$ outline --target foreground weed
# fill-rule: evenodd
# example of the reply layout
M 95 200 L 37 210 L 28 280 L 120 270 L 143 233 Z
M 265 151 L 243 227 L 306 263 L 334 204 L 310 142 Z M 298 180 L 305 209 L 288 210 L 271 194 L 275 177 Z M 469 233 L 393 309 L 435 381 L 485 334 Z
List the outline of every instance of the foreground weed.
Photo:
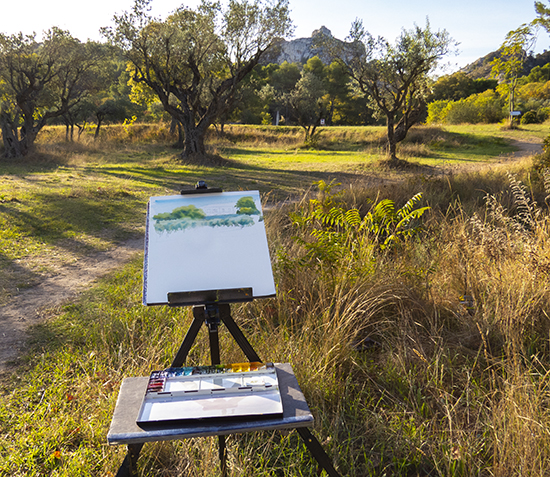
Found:
M 421 217 L 430 207 L 416 207 L 422 196 L 421 192 L 415 195 L 405 203 L 403 207 L 397 209 L 394 202 L 388 198 L 377 201 L 366 199 L 370 209 L 362 216 L 359 209 L 346 207 L 338 193 L 333 193 L 332 189 L 339 184 L 321 182 L 317 184 L 319 188 L 318 198 L 310 200 L 308 205 L 291 214 L 292 222 L 298 233 L 294 239 L 305 248 L 306 254 L 297 262 L 302 266 L 310 267 L 323 266 L 342 269 L 342 263 L 346 263 L 348 272 L 357 274 L 368 273 L 373 270 L 373 264 L 380 252 L 390 253 L 402 243 L 418 235 L 422 231 Z

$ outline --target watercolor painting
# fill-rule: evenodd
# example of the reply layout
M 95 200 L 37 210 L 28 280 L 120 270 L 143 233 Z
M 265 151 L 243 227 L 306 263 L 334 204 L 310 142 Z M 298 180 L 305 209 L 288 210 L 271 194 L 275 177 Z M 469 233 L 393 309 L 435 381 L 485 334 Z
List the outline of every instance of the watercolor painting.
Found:
M 169 212 L 160 213 L 153 216 L 154 226 L 155 230 L 160 233 L 165 232 L 172 232 L 178 230 L 184 230 L 188 228 L 205 226 L 214 227 L 239 226 L 241 227 L 254 225 L 255 221 L 251 216 L 256 215 L 261 216 L 261 212 L 257 208 L 252 196 L 241 196 L 236 202 L 232 211 L 230 206 L 219 209 L 215 209 L 216 215 L 207 215 L 205 211 L 193 204 L 180 206 Z M 225 210 L 228 213 L 219 213 Z
M 254 298 L 275 296 L 275 289 L 259 193 L 255 191 L 242 191 L 173 196 L 151 197 L 148 208 L 144 270 L 143 302 L 147 305 L 166 304 L 168 293 L 190 292 L 244 288 L 252 288 Z

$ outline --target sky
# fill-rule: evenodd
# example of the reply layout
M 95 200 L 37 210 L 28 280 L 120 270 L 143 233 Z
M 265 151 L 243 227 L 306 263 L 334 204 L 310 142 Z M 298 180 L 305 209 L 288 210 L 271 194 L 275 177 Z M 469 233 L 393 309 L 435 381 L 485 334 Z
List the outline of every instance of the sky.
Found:
M 365 29 L 375 36 L 382 36 L 393 42 L 404 28 L 409 29 L 415 25 L 424 26 L 427 18 L 433 30 L 446 30 L 458 44 L 458 55 L 449 56 L 445 61 L 448 65 L 446 72 L 452 72 L 499 48 L 508 32 L 535 18 L 534 0 L 335 0 L 289 0 L 291 15 L 295 28 L 293 38 L 309 37 L 313 31 L 323 26 L 329 29 L 335 38 L 346 39 L 351 23 L 357 18 L 362 19 Z M 131 8 L 134 0 L 95 0 L 91 2 L 77 2 L 65 0 L 27 0 L 23 3 L 10 0 L 3 0 L 0 10 L 0 32 L 10 34 L 21 32 L 28 34 L 41 32 L 53 26 L 63 28 L 82 41 L 90 40 L 103 40 L 98 30 L 102 27 L 112 25 L 113 16 Z M 182 4 L 195 8 L 199 0 L 152 0 L 153 15 L 163 18 Z M 537 43 L 537 53 L 550 48 L 550 35 L 541 31 Z

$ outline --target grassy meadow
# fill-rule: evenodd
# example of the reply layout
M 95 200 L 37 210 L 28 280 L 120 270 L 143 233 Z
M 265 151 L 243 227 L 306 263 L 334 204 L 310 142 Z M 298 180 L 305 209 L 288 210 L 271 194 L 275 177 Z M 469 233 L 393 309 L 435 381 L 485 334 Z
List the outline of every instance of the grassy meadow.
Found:
M 107 249 L 129 238 L 144 236 L 145 205 L 150 196 L 174 194 L 200 180 L 227 190 L 261 190 L 278 297 L 232 306 L 232 314 L 263 360 L 291 363 L 315 418 L 314 432 L 342 476 L 545 476 L 550 474 L 550 217 L 547 204 L 550 180 L 532 159 L 511 160 L 515 141 L 541 141 L 548 131 L 538 124 L 510 132 L 495 126 L 421 127 L 413 130 L 398 154 L 414 165 L 401 171 L 387 170 L 382 163 L 383 128 L 323 128 L 316 149 L 303 149 L 300 128 L 226 126 L 223 137 L 211 131 L 210 152 L 220 158 L 218 164 L 182 164 L 162 127 L 133 125 L 132 129 L 106 127 L 98 142 L 86 135 L 73 143 L 64 142 L 64 129 L 52 127 L 42 135 L 35 155 L 20 161 L 0 161 L 0 304 L 85 255 Z M 107 446 L 106 438 L 121 379 L 168 367 L 192 319 L 188 310 L 141 306 L 142 255 L 72 301 L 49 311 L 49 320 L 30 330 L 25 354 L 2 377 L 0 407 L 0 476 L 115 476 L 126 448 Z M 229 476 L 316 476 L 318 469 L 296 432 L 274 432 L 232 435 L 227 439 Z M 216 438 L 146 444 L 138 464 L 142 476 L 219 476 Z M 242 353 L 223 328 L 220 337 L 223 363 L 243 361 Z M 208 339 L 203 329 L 189 355 L 188 364 L 209 363 Z M 412 210 L 429 207 L 421 216 Z

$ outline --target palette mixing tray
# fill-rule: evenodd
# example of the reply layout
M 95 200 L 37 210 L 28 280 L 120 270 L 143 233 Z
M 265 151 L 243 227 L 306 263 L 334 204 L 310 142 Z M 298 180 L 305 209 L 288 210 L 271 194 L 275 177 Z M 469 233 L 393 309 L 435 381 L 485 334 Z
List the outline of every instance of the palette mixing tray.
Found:
M 137 421 L 138 424 L 185 420 L 220 418 L 271 417 L 283 414 L 282 404 L 275 367 L 272 363 L 241 363 L 227 365 L 169 368 L 162 371 L 154 371 L 150 376 L 147 388 Z

